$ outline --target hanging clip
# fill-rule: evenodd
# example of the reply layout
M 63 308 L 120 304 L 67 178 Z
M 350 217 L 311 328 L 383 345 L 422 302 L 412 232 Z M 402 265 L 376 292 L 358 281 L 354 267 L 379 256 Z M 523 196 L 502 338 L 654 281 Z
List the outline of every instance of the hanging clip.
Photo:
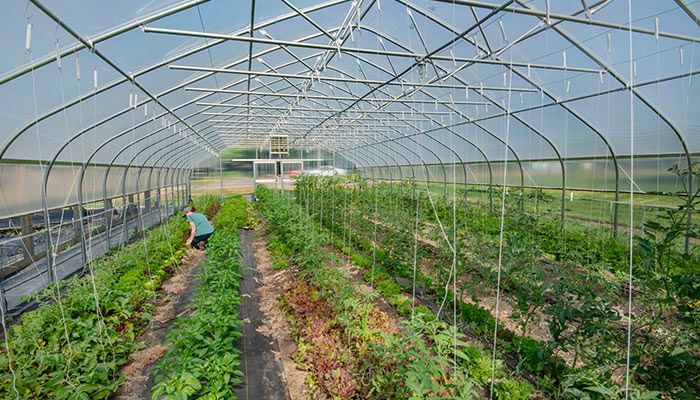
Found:
M 335 41 L 336 46 L 339 57 L 340 58 L 342 59 L 341 44 L 341 39 L 339 38 L 338 37 Z
M 60 71 L 62 69 L 61 56 L 59 44 L 58 40 L 56 40 L 55 43 L 55 56 L 58 70 L 59 69 Z
M 31 22 L 28 18 L 26 27 L 25 44 L 25 53 L 30 53 L 31 51 L 32 37 L 32 27 L 33 27 Z
M 659 38 L 659 16 L 655 17 L 655 30 L 654 32 L 655 38 L 658 42 Z
M 567 68 L 567 58 L 566 51 L 563 51 L 562 55 L 563 57 L 563 66 L 566 71 Z
M 504 41 L 507 45 L 509 42 L 506 33 L 505 28 L 503 24 L 502 19 L 499 19 L 498 24 Z

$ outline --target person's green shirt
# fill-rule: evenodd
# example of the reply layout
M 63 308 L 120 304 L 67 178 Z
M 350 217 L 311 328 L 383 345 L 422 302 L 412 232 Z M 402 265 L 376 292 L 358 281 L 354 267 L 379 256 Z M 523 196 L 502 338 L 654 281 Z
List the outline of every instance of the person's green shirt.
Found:
M 209 234 L 214 232 L 214 228 L 212 225 L 203 214 L 197 213 L 196 212 L 191 214 L 187 217 L 187 221 L 194 223 L 195 227 L 195 236 L 199 236 Z

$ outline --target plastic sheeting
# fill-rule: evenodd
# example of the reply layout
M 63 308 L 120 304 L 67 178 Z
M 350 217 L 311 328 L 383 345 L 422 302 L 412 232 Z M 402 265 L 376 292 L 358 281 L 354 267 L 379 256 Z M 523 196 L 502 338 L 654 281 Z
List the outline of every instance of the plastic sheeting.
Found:
M 553 1 L 547 22 L 544 0 L 507 2 L 505 10 L 491 14 L 504 3 L 487 1 L 362 0 L 290 1 L 290 6 L 278 0 L 228 2 L 221 0 L 162 0 L 145 3 L 134 0 L 95 5 L 51 0 L 7 3 L 0 28 L 5 46 L 0 67 L 0 160 L 58 162 L 50 176 L 47 194 L 53 207 L 75 196 L 68 183 L 74 181 L 73 167 L 84 163 L 193 168 L 224 147 L 264 147 L 270 134 L 287 134 L 296 150 L 323 147 L 336 163 L 383 170 L 386 175 L 408 178 L 418 174 L 438 180 L 459 175 L 461 180 L 498 183 L 504 159 L 518 168 L 507 180 L 514 185 L 561 187 L 563 164 L 567 187 L 607 190 L 629 189 L 629 156 L 636 156 L 635 185 L 641 191 L 678 191 L 678 180 L 666 171 L 674 162 L 683 165 L 700 154 L 700 121 L 696 55 L 700 36 L 695 3 L 685 11 L 673 0 L 628 2 L 587 2 L 593 14 L 586 16 L 579 0 Z M 3 165 L 3 190 L 18 185 L 28 197 L 40 195 L 40 179 L 30 166 Z M 6 210 L 34 210 L 41 201 L 33 197 L 24 208 L 6 199 Z M 32 177 L 19 183 L 8 171 L 17 169 Z M 31 24 L 31 49 L 25 49 L 27 24 Z M 454 163 L 466 164 L 451 175 L 445 171 Z M 86 188 L 86 200 L 105 195 Z

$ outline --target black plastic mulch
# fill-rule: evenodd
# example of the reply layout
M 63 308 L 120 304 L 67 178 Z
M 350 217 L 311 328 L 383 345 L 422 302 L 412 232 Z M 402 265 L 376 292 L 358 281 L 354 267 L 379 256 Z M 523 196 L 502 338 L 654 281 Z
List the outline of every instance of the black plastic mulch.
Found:
M 240 318 L 244 320 L 243 341 L 237 345 L 242 352 L 241 357 L 242 362 L 241 369 L 245 375 L 243 379 L 245 383 L 235 390 L 237 397 L 242 400 L 288 400 L 290 397 L 284 380 L 280 363 L 276 360 L 274 352 L 278 351 L 277 344 L 275 340 L 258 332 L 258 327 L 262 326 L 262 315 L 259 305 L 259 295 L 257 291 L 261 284 L 260 279 L 260 273 L 257 269 L 257 261 L 254 255 L 254 240 L 255 232 L 250 230 L 240 230 L 241 247 L 245 272 L 241 285 L 241 296 Z

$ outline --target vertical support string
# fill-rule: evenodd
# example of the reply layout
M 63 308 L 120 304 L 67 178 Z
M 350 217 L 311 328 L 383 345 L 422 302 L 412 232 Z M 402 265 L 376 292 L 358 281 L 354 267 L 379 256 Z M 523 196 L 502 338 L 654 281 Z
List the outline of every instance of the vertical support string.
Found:
M 629 261 L 628 302 L 627 340 L 626 357 L 625 382 L 625 399 L 629 400 L 630 378 L 631 348 L 632 326 L 633 279 L 634 247 L 634 135 L 635 131 L 634 118 L 634 69 L 632 23 L 632 0 L 628 0 L 628 23 L 629 53 L 629 84 L 630 88 L 629 92 L 630 110 L 630 206 L 630 220 L 629 224 L 630 228 L 629 239 Z
M 512 61 L 513 53 L 511 51 L 509 71 L 508 100 L 506 112 L 506 120 L 504 156 L 503 177 L 503 182 L 501 200 L 500 232 L 499 235 L 499 250 L 497 270 L 497 275 L 496 298 L 493 337 L 491 374 L 489 398 L 493 400 L 494 392 L 497 346 L 498 323 L 500 315 L 500 298 L 502 269 L 505 216 L 505 208 L 508 162 L 509 136 L 510 131 L 512 88 L 513 74 Z

